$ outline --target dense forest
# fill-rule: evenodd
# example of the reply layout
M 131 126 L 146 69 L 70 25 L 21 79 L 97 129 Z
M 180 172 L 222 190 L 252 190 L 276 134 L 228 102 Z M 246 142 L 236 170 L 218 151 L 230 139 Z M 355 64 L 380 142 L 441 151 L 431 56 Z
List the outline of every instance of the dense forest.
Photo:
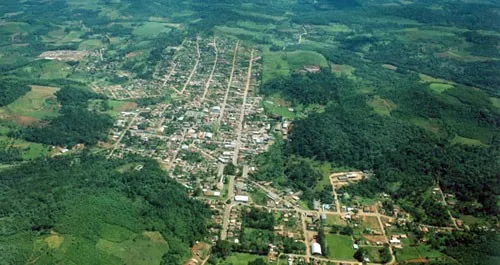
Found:
M 4 171 L 0 175 L 1 186 L 0 215 L 4 217 L 0 223 L 0 249 L 2 249 L 2 264 L 23 264 L 30 261 L 29 257 L 39 256 L 38 264 L 70 263 L 75 262 L 79 264 L 120 264 L 111 256 L 99 250 L 96 243 L 111 236 L 117 240 L 124 235 L 135 233 L 140 234 L 144 231 L 159 231 L 168 243 L 168 251 L 164 251 L 163 264 L 177 264 L 189 255 L 187 246 L 195 241 L 203 238 L 207 232 L 206 218 L 210 216 L 210 211 L 201 203 L 188 199 L 185 189 L 167 176 L 154 161 L 136 157 L 128 157 L 120 161 L 108 160 L 101 156 L 84 153 L 77 156 L 67 156 L 30 162 Z M 54 249 L 34 249 L 25 246 L 32 241 L 46 237 L 56 233 L 66 238 L 64 249 L 69 253 Z M 143 165 L 140 171 L 134 169 L 137 165 Z M 114 236 L 108 233 L 119 233 Z
M 26 86 L 23 82 L 17 82 L 10 80 L 0 80 L 0 107 L 5 106 L 11 103 L 31 90 L 30 87 Z
M 19 132 L 13 132 L 9 134 L 16 137 L 20 134 L 24 138 L 29 141 L 43 143 L 50 145 L 73 146 L 80 143 L 88 145 L 93 145 L 100 141 L 107 139 L 109 129 L 113 126 L 113 121 L 109 115 L 88 110 L 88 99 L 103 98 L 92 92 L 76 88 L 65 87 L 56 93 L 57 99 L 62 106 L 59 112 L 59 116 L 47 120 L 39 126 L 26 128 Z

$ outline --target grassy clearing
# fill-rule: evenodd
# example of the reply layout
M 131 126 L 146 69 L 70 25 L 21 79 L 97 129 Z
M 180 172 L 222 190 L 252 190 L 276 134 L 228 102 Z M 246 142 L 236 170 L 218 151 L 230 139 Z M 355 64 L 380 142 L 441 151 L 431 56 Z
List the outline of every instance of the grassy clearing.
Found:
M 251 195 L 252 202 L 253 202 L 258 205 L 263 205 L 263 206 L 267 205 L 267 195 L 264 193 L 258 190 L 254 192 Z
M 496 108 L 500 108 L 500 98 L 494 97 L 490 97 L 490 99 L 494 107 L 495 106 Z
M 277 27 L 273 24 L 260 24 L 250 21 L 238 21 L 237 24 L 239 27 L 251 30 L 262 31 L 275 28 Z
M 348 78 L 352 80 L 356 80 L 357 78 L 354 74 L 355 68 L 349 65 L 341 64 L 331 64 L 330 66 L 332 70 L 333 73 L 340 76 L 340 75 L 344 75 Z
M 63 62 L 57 61 L 52 61 L 45 63 L 40 74 L 40 78 L 43 79 L 63 79 L 70 75 L 72 71 L 70 66 L 67 64 Z
M 368 228 L 373 231 L 376 231 L 381 232 L 381 228 L 377 218 L 373 216 L 363 216 L 362 221 L 362 225 L 367 228 Z
M 382 98 L 379 96 L 375 96 L 366 103 L 373 108 L 374 112 L 382 116 L 390 116 L 392 110 L 396 109 L 397 105 L 391 101 L 387 99 Z
M 109 254 L 119 258 L 126 264 L 136 264 L 141 265 L 156 264 L 160 264 L 162 256 L 168 251 L 168 243 L 162 238 L 158 240 L 152 240 L 149 236 L 145 235 L 138 235 L 132 239 L 127 240 L 120 242 L 114 242 L 103 239 L 99 240 L 96 245 L 97 249 L 101 250 Z
M 429 86 L 429 88 L 433 91 L 438 92 L 436 93 L 441 93 L 445 91 L 454 87 L 453 85 L 440 83 L 431 83 Z
M 353 248 L 353 242 L 350 236 L 341 235 L 337 235 L 327 234 L 326 237 L 326 242 L 328 250 L 328 257 L 332 259 L 345 260 L 354 260 L 353 256 L 354 256 L 355 251 Z
M 262 102 L 263 106 L 266 111 L 275 115 L 282 116 L 283 118 L 292 119 L 296 118 L 297 115 L 294 108 L 294 111 L 290 111 L 291 105 L 291 104 L 282 99 L 279 95 L 272 95 L 274 96 L 266 97 Z
M 1 136 L 0 134 L 0 142 L 4 142 L 8 143 L 8 145 L 13 147 L 14 148 L 20 149 L 22 157 L 25 160 L 30 160 L 35 159 L 41 157 L 47 156 L 49 152 L 48 147 L 42 144 L 38 143 L 29 142 L 21 139 L 15 139 L 5 136 Z
M 457 144 L 472 145 L 477 145 L 484 146 L 485 144 L 479 140 L 475 139 L 468 138 L 457 135 L 451 140 L 452 145 L 453 144 Z
M 166 23 L 152 22 L 145 22 L 140 26 L 135 28 L 132 32 L 133 35 L 141 37 L 148 37 L 155 36 L 161 33 L 167 33 L 172 29 L 165 24 Z
M 352 32 L 352 29 L 350 28 L 346 25 L 344 24 L 335 23 L 324 26 L 316 26 L 319 28 L 328 32 L 333 33 Z
M 324 67 L 328 67 L 328 62 L 324 56 L 316 52 L 311 51 L 297 50 L 299 51 L 287 52 L 269 52 L 271 51 L 264 52 L 263 63 L 263 81 L 265 82 L 272 79 L 283 76 L 287 76 L 291 72 L 302 69 L 308 65 L 312 65 Z
M 431 76 L 423 74 L 419 74 L 420 79 L 422 82 L 431 83 L 452 84 L 451 85 L 455 84 L 456 83 L 443 79 L 439 78 L 435 78 Z
M 128 101 L 111 100 L 107 100 L 108 105 L 110 109 L 103 112 L 113 117 L 116 117 L 121 113 L 119 112 L 133 110 L 137 108 L 137 103 Z M 92 109 L 99 110 L 101 105 L 102 103 L 103 105 L 103 100 L 90 100 L 89 103 L 89 107 Z
M 226 258 L 221 264 L 222 265 L 228 265 L 232 264 L 233 265 L 246 265 L 250 262 L 255 260 L 259 258 L 264 258 L 262 259 L 267 260 L 267 256 L 262 256 L 251 254 L 240 253 L 236 253 Z
M 316 191 L 320 191 L 324 189 L 325 188 L 332 189 L 331 185 L 330 178 L 329 176 L 332 170 L 331 165 L 328 163 L 322 163 L 316 167 L 321 172 L 323 177 L 322 177 L 321 181 L 318 182 L 315 188 Z
M 425 259 L 433 259 L 443 257 L 443 254 L 437 251 L 430 249 L 430 247 L 426 245 L 418 245 L 420 246 L 412 247 L 408 246 L 404 246 L 403 249 L 395 249 L 396 259 L 400 262 L 408 260 Z
M 327 218 L 326 225 L 330 226 L 337 225 L 341 225 L 343 226 L 348 224 L 338 215 L 327 215 Z
M 103 47 L 104 45 L 102 41 L 97 39 L 89 39 L 91 40 L 86 40 L 80 43 L 78 50 L 93 50 L 98 49 Z
M 0 109 L 0 114 L 6 114 L 7 116 L 24 116 L 29 117 L 35 119 L 40 119 L 57 116 L 57 114 L 59 107 L 56 102 L 55 93 L 60 89 L 55 87 L 35 86 L 31 86 L 32 90 L 26 94 L 10 104 Z M 13 117 L 18 123 L 23 121 L 18 121 L 15 117 Z

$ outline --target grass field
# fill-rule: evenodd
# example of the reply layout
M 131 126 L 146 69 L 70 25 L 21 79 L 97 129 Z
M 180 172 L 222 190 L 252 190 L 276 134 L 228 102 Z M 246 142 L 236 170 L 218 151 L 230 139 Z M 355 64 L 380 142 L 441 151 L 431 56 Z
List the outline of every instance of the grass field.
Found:
M 44 118 L 56 116 L 59 108 L 56 102 L 55 93 L 60 89 L 54 87 L 36 86 L 32 86 L 32 90 L 12 103 L 0 109 L 0 113 L 9 117 L 17 123 L 23 125 L 28 125 L 36 121 Z
M 266 111 L 270 113 L 290 119 L 296 118 L 296 113 L 289 110 L 290 106 L 282 99 L 277 95 L 273 95 L 275 96 L 266 97 L 262 102 L 262 104 Z
M 267 256 L 261 256 L 252 254 L 240 253 L 236 253 L 226 258 L 221 264 L 222 265 L 247 265 L 249 261 L 250 262 L 255 260 L 259 258 L 264 258 L 262 259 L 267 260 Z
M 438 92 L 436 93 L 441 93 L 449 89 L 453 88 L 453 85 L 440 83 L 431 83 L 429 86 L 429 88 L 433 91 Z
M 395 250 L 396 258 L 398 262 L 402 262 L 408 260 L 413 260 L 422 258 L 424 259 L 428 259 L 438 258 L 443 256 L 443 254 L 437 251 L 430 249 L 430 247 L 426 245 L 420 245 L 416 247 L 404 246 L 403 249 L 397 249 Z
M 161 33 L 166 33 L 168 32 L 172 29 L 165 24 L 166 23 L 152 22 L 145 22 L 140 26 L 135 28 L 132 32 L 135 36 L 144 37 L 148 37 L 155 36 Z
M 375 96 L 366 103 L 373 108 L 374 112 L 382 116 L 390 116 L 391 111 L 397 108 L 397 105 L 391 101 L 387 99 L 382 98 L 378 96 Z
M 330 226 L 335 225 L 346 225 L 346 222 L 338 215 L 327 215 L 327 218 L 326 225 Z
M 480 145 L 484 146 L 485 144 L 479 140 L 475 139 L 468 138 L 457 135 L 451 140 L 451 143 L 456 144 L 473 145 Z
M 381 229 L 380 225 L 377 218 L 373 216 L 363 216 L 362 221 L 362 225 L 367 228 L 368 228 L 373 231 L 382 232 Z
M 260 191 L 256 191 L 251 194 L 252 203 L 253 202 L 258 205 L 264 205 L 264 207 L 267 203 L 267 195 L 264 193 Z
M 111 255 L 118 257 L 126 264 L 136 264 L 141 265 L 156 264 L 160 264 L 162 256 L 168 251 L 168 244 L 158 232 L 157 235 L 146 233 L 134 236 L 134 238 L 118 242 L 109 241 L 101 238 L 97 243 L 96 248 L 102 250 Z
M 287 52 L 269 52 L 271 51 L 264 52 L 263 61 L 263 82 L 265 82 L 278 77 L 286 76 L 292 72 L 298 70 L 303 69 L 307 65 L 315 65 L 323 67 L 328 67 L 328 63 L 325 57 L 317 52 L 311 51 L 297 50 L 299 51 Z
M 328 250 L 328 257 L 332 259 L 347 260 L 354 260 L 353 256 L 355 252 L 353 248 L 353 242 L 350 236 L 341 235 L 337 235 L 327 234 L 326 237 L 326 242 Z
M 10 145 L 15 148 L 21 149 L 21 154 L 23 159 L 28 160 L 34 159 L 45 156 L 48 154 L 48 147 L 42 144 L 29 142 L 21 139 L 13 139 L 6 136 L 4 136 L 0 135 L 0 142 L 8 142 L 10 147 Z
M 495 97 L 491 97 L 490 99 L 494 107 L 495 106 L 496 108 L 500 108 L 500 98 Z
M 331 64 L 330 66 L 332 70 L 332 72 L 336 74 L 337 75 L 344 75 L 348 78 L 352 80 L 357 80 L 357 78 L 354 74 L 355 68 L 349 65 L 345 64 Z

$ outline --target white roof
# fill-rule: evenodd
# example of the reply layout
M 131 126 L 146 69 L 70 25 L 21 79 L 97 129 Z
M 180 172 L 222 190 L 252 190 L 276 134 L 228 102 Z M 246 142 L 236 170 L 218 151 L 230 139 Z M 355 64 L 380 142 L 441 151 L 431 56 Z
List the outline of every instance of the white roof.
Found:
M 235 201 L 242 202 L 247 202 L 249 201 L 249 197 L 245 195 L 236 195 L 235 197 Z
M 311 244 L 311 253 L 314 254 L 322 255 L 321 246 L 319 243 L 315 242 Z

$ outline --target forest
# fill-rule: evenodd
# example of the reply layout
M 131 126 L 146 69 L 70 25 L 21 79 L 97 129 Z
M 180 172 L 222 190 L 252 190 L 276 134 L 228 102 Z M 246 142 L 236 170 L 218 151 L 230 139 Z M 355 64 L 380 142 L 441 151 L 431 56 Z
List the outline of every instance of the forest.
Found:
M 159 231 L 170 247 L 164 251 L 163 264 L 175 264 L 189 256 L 188 246 L 195 241 L 203 238 L 207 233 L 207 219 L 210 215 L 208 208 L 201 203 L 188 198 L 185 189 L 167 176 L 154 161 L 142 158 L 131 156 L 121 160 L 106 160 L 103 156 L 86 153 L 75 156 L 64 156 L 30 162 L 2 171 L 0 178 L 2 185 L 0 189 L 0 213 L 3 217 L 0 226 L 0 249 L 2 249 L 2 264 L 23 264 L 29 262 L 29 256 L 41 256 L 37 264 L 72 263 L 78 259 L 78 264 L 123 264 L 100 250 L 98 242 L 112 236 L 113 240 L 125 240 L 128 235 L 140 234 L 144 231 Z M 31 242 L 45 238 L 55 233 L 66 238 L 61 249 L 34 249 L 24 247 Z M 104 232 L 103 228 L 114 233 L 119 233 L 114 236 Z M 144 165 L 140 171 L 134 169 L 137 165 Z
M 48 119 L 40 125 L 32 127 L 28 127 L 16 132 L 11 132 L 10 135 L 17 138 L 19 135 L 29 141 L 43 143 L 50 145 L 56 145 L 72 147 L 77 144 L 94 145 L 99 141 L 106 140 L 108 135 L 108 131 L 113 126 L 113 121 L 109 115 L 88 110 L 88 100 L 91 99 L 103 98 L 101 96 L 89 91 L 77 88 L 65 87 L 56 93 L 57 99 L 62 106 L 57 117 Z
M 11 103 L 31 90 L 27 85 L 23 84 L 23 82 L 17 82 L 13 80 L 2 80 L 4 79 L 0 80 L 0 107 L 5 106 Z

